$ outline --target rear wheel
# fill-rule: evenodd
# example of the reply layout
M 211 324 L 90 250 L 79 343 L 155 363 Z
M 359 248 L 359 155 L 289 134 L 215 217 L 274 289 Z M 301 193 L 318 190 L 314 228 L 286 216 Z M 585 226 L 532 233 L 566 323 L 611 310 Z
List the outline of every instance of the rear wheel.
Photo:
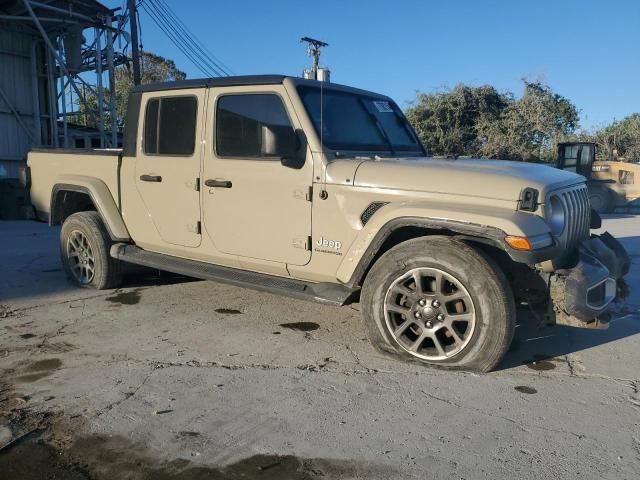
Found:
M 514 333 L 515 307 L 510 288 L 504 275 L 491 259 L 463 243 L 448 237 L 424 237 L 404 242 L 385 253 L 374 265 L 368 275 L 362 293 L 362 307 L 367 330 L 372 343 L 383 352 L 406 359 L 442 367 L 481 371 L 485 372 L 495 368 L 509 348 Z
M 112 242 L 110 237 L 99 214 L 94 211 L 73 213 L 64 222 L 61 230 L 60 241 L 60 254 L 64 270 L 67 276 L 75 285 L 85 288 L 106 289 L 115 288 L 120 285 L 122 278 L 121 262 L 111 257 L 109 252 Z

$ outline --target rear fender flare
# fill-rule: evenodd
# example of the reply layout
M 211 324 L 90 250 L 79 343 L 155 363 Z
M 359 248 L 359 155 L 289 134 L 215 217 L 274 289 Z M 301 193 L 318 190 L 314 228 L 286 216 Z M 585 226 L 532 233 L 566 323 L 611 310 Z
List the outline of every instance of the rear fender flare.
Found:
M 49 223 L 52 225 L 60 222 L 56 220 L 56 213 L 60 206 L 58 203 L 59 193 L 66 191 L 78 192 L 88 195 L 95 206 L 105 225 L 112 240 L 117 241 L 130 241 L 130 235 L 123 220 L 119 209 L 107 185 L 102 181 L 95 178 L 76 175 L 57 178 L 52 189 L 50 204 L 50 216 Z

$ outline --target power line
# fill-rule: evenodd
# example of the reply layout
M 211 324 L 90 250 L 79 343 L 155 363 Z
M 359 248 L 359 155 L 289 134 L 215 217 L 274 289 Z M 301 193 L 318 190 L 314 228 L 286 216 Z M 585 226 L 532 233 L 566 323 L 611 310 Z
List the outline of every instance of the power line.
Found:
M 212 62 L 227 75 L 233 74 L 233 71 L 208 49 L 206 45 L 196 36 L 173 10 L 168 5 L 165 0 L 153 0 L 164 6 L 164 9 L 172 15 L 175 20 L 179 23 L 183 30 L 191 40 L 192 43 L 207 55 Z
M 155 9 L 155 13 L 163 20 L 165 27 L 169 28 L 182 44 L 185 49 L 186 49 L 206 67 L 215 73 L 215 76 L 224 76 L 228 74 L 218 67 L 202 50 L 193 46 L 195 45 L 194 41 L 190 39 L 186 32 L 176 25 L 170 13 L 165 10 L 160 3 L 155 0 L 146 0 L 151 3 L 149 6 Z
M 170 27 L 158 12 L 146 2 L 142 2 L 141 5 L 145 11 L 154 22 L 180 51 L 206 76 L 214 76 L 213 72 L 201 64 L 201 63 L 191 50 L 186 47 L 181 40 Z
M 170 8 L 161 0 L 146 0 L 139 3 L 145 11 L 154 22 L 181 52 L 206 76 L 225 76 L 230 74 L 230 70 L 213 59 L 214 55 L 209 51 L 205 51 L 204 47 Z
M 149 7 L 147 3 L 145 2 L 141 4 L 143 9 L 160 29 L 183 54 L 206 76 L 218 76 L 202 65 L 200 61 L 194 56 L 190 50 L 185 47 L 178 37 L 174 34 L 172 30 L 166 26 L 162 18 L 158 15 L 156 11 Z

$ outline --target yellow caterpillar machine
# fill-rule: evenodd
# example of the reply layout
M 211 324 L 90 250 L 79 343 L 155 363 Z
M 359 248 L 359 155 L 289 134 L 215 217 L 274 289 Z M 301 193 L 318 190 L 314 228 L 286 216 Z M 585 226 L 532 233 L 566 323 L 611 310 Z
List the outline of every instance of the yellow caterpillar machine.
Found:
M 589 142 L 571 142 L 558 144 L 558 152 L 557 167 L 563 169 L 578 173 L 586 177 L 592 207 L 600 213 L 611 213 L 615 211 L 629 213 L 640 213 L 640 163 L 633 163 L 616 160 L 596 160 L 596 144 Z M 638 183 L 634 181 L 638 176 Z

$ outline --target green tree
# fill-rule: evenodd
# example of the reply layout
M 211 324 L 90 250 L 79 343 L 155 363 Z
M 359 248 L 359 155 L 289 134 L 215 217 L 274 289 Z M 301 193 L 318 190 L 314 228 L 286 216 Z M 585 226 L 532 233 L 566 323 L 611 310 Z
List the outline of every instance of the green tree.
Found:
M 518 100 L 509 92 L 499 93 L 492 86 L 472 87 L 460 85 L 451 90 L 432 94 L 419 93 L 416 100 L 406 113 L 431 154 L 438 155 L 464 155 L 530 161 L 548 161 L 554 158 L 557 143 L 576 130 L 579 119 L 577 109 L 569 100 L 555 93 L 547 86 L 537 82 L 524 82 L 524 94 Z
M 173 61 L 149 52 L 142 51 L 141 56 L 141 83 L 146 84 L 182 80 L 186 79 L 186 74 L 178 69 Z M 126 66 L 117 67 L 115 71 L 115 98 L 117 122 L 120 126 L 125 116 L 129 94 L 133 84 L 133 72 L 127 64 Z M 78 114 L 72 120 L 72 122 L 97 128 L 97 124 L 87 110 L 94 112 L 98 112 L 98 104 L 96 94 L 86 92 L 87 106 L 82 102 L 78 101 Z M 105 108 L 105 128 L 110 128 L 111 123 L 110 112 Z M 110 89 L 104 89 L 104 98 L 107 103 L 111 94 Z
M 640 113 L 635 113 L 626 117 L 620 121 L 614 121 L 612 124 L 601 129 L 592 134 L 592 139 L 598 146 L 598 156 L 603 159 L 612 160 L 622 157 L 625 161 L 634 162 L 640 162 Z
M 409 120 L 413 125 L 428 151 L 435 155 L 477 155 L 483 140 L 478 134 L 478 127 L 484 128 L 495 123 L 499 120 L 501 113 L 513 100 L 510 94 L 498 93 L 495 88 L 487 85 L 479 87 L 472 87 L 458 84 L 454 89 L 433 93 L 418 93 L 416 99 L 406 113 Z

